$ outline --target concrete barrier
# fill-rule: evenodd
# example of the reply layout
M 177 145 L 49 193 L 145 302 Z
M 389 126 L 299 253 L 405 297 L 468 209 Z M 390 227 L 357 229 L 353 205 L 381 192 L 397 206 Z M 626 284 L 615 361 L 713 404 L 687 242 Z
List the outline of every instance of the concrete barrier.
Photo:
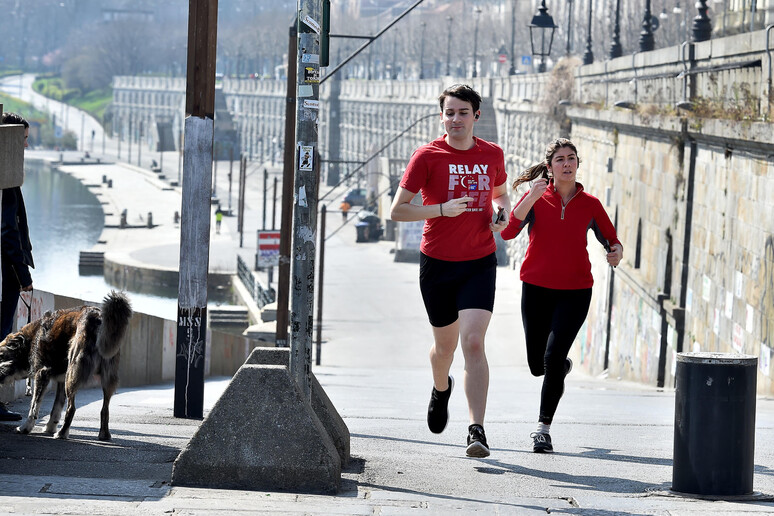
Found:
M 244 364 L 238 372 L 192 438 L 173 463 L 172 485 L 181 486 L 334 494 L 339 490 L 341 474 L 341 461 L 336 449 L 321 422 L 292 379 L 286 366 Z
M 341 460 L 342 469 L 348 465 L 350 456 L 350 434 L 346 425 L 322 387 L 316 377 L 312 373 L 311 396 L 312 408 L 327 432 L 337 450 Z M 245 364 L 272 365 L 281 365 L 288 368 L 290 348 L 254 348 Z

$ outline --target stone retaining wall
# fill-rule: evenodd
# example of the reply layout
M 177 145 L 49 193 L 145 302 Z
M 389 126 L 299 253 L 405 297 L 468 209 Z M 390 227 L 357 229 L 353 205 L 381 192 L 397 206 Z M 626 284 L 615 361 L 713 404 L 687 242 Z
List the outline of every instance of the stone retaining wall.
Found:
M 120 372 L 120 387 L 133 387 L 158 384 L 173 381 L 175 376 L 176 344 L 177 322 L 138 312 L 134 312 L 121 349 Z M 205 376 L 232 376 L 244 362 L 255 347 L 266 347 L 268 343 L 218 331 L 208 330 L 205 360 Z M 33 320 L 39 318 L 48 310 L 55 310 L 96 303 L 86 303 L 82 300 L 54 294 L 36 289 L 33 293 L 31 307 Z M 0 387 L 0 401 L 6 402 L 24 395 L 25 382 L 21 380 L 13 384 Z M 15 329 L 26 323 L 28 315 L 26 307 L 20 302 L 18 306 Z M 132 293 L 127 293 L 130 299 Z

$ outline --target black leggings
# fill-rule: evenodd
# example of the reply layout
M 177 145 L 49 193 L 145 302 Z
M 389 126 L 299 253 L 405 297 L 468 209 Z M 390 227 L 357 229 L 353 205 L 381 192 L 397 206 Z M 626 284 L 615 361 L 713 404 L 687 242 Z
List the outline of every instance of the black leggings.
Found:
M 528 364 L 531 372 L 534 376 L 544 375 L 540 407 L 539 422 L 550 425 L 564 390 L 564 379 L 566 375 L 566 359 L 572 344 L 587 316 L 591 298 L 591 288 L 576 290 L 556 290 L 523 283 L 522 290 L 522 318 L 525 334 Z

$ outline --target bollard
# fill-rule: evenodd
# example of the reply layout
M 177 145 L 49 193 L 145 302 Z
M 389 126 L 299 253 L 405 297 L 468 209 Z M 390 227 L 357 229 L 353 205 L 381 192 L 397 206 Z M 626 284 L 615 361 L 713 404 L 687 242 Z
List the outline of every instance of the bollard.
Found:
M 112 179 L 108 179 L 107 183 L 107 187 L 110 188 L 112 188 Z
M 153 217 L 152 212 L 148 212 L 147 217 L 147 227 L 152 229 L 153 227 Z
M 127 210 L 125 209 L 121 212 L 120 223 L 120 228 L 124 228 L 128 226 L 127 219 Z
M 107 176 L 103 174 L 102 177 L 102 182 L 103 184 L 107 183 Z
M 712 353 L 679 353 L 677 357 L 673 473 L 672 490 L 681 493 L 716 496 L 748 495 L 752 493 L 753 484 L 757 364 L 757 357 L 747 355 Z

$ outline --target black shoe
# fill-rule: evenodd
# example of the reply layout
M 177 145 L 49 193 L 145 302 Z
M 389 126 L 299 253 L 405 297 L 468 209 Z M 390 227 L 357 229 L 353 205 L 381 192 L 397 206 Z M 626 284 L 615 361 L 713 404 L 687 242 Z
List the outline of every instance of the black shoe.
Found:
M 570 358 L 566 358 L 565 365 L 565 374 L 567 375 L 572 371 L 573 367 L 573 362 Z
M 438 391 L 433 386 L 430 402 L 428 407 L 427 420 L 428 426 L 431 432 L 439 434 L 444 430 L 448 422 L 448 402 L 453 388 L 454 382 L 453 377 L 449 376 L 448 381 L 449 387 L 443 391 Z
M 549 453 L 553 452 L 553 448 L 550 434 L 546 433 L 538 433 L 536 432 L 529 435 L 533 440 L 533 452 L 538 453 Z
M 0 402 L 0 421 L 20 421 L 22 418 L 21 414 L 13 412 L 7 410 L 6 405 Z
M 490 456 L 490 451 L 487 442 L 483 426 L 476 424 L 469 425 L 469 432 L 467 440 L 466 456 L 470 457 L 482 458 Z

